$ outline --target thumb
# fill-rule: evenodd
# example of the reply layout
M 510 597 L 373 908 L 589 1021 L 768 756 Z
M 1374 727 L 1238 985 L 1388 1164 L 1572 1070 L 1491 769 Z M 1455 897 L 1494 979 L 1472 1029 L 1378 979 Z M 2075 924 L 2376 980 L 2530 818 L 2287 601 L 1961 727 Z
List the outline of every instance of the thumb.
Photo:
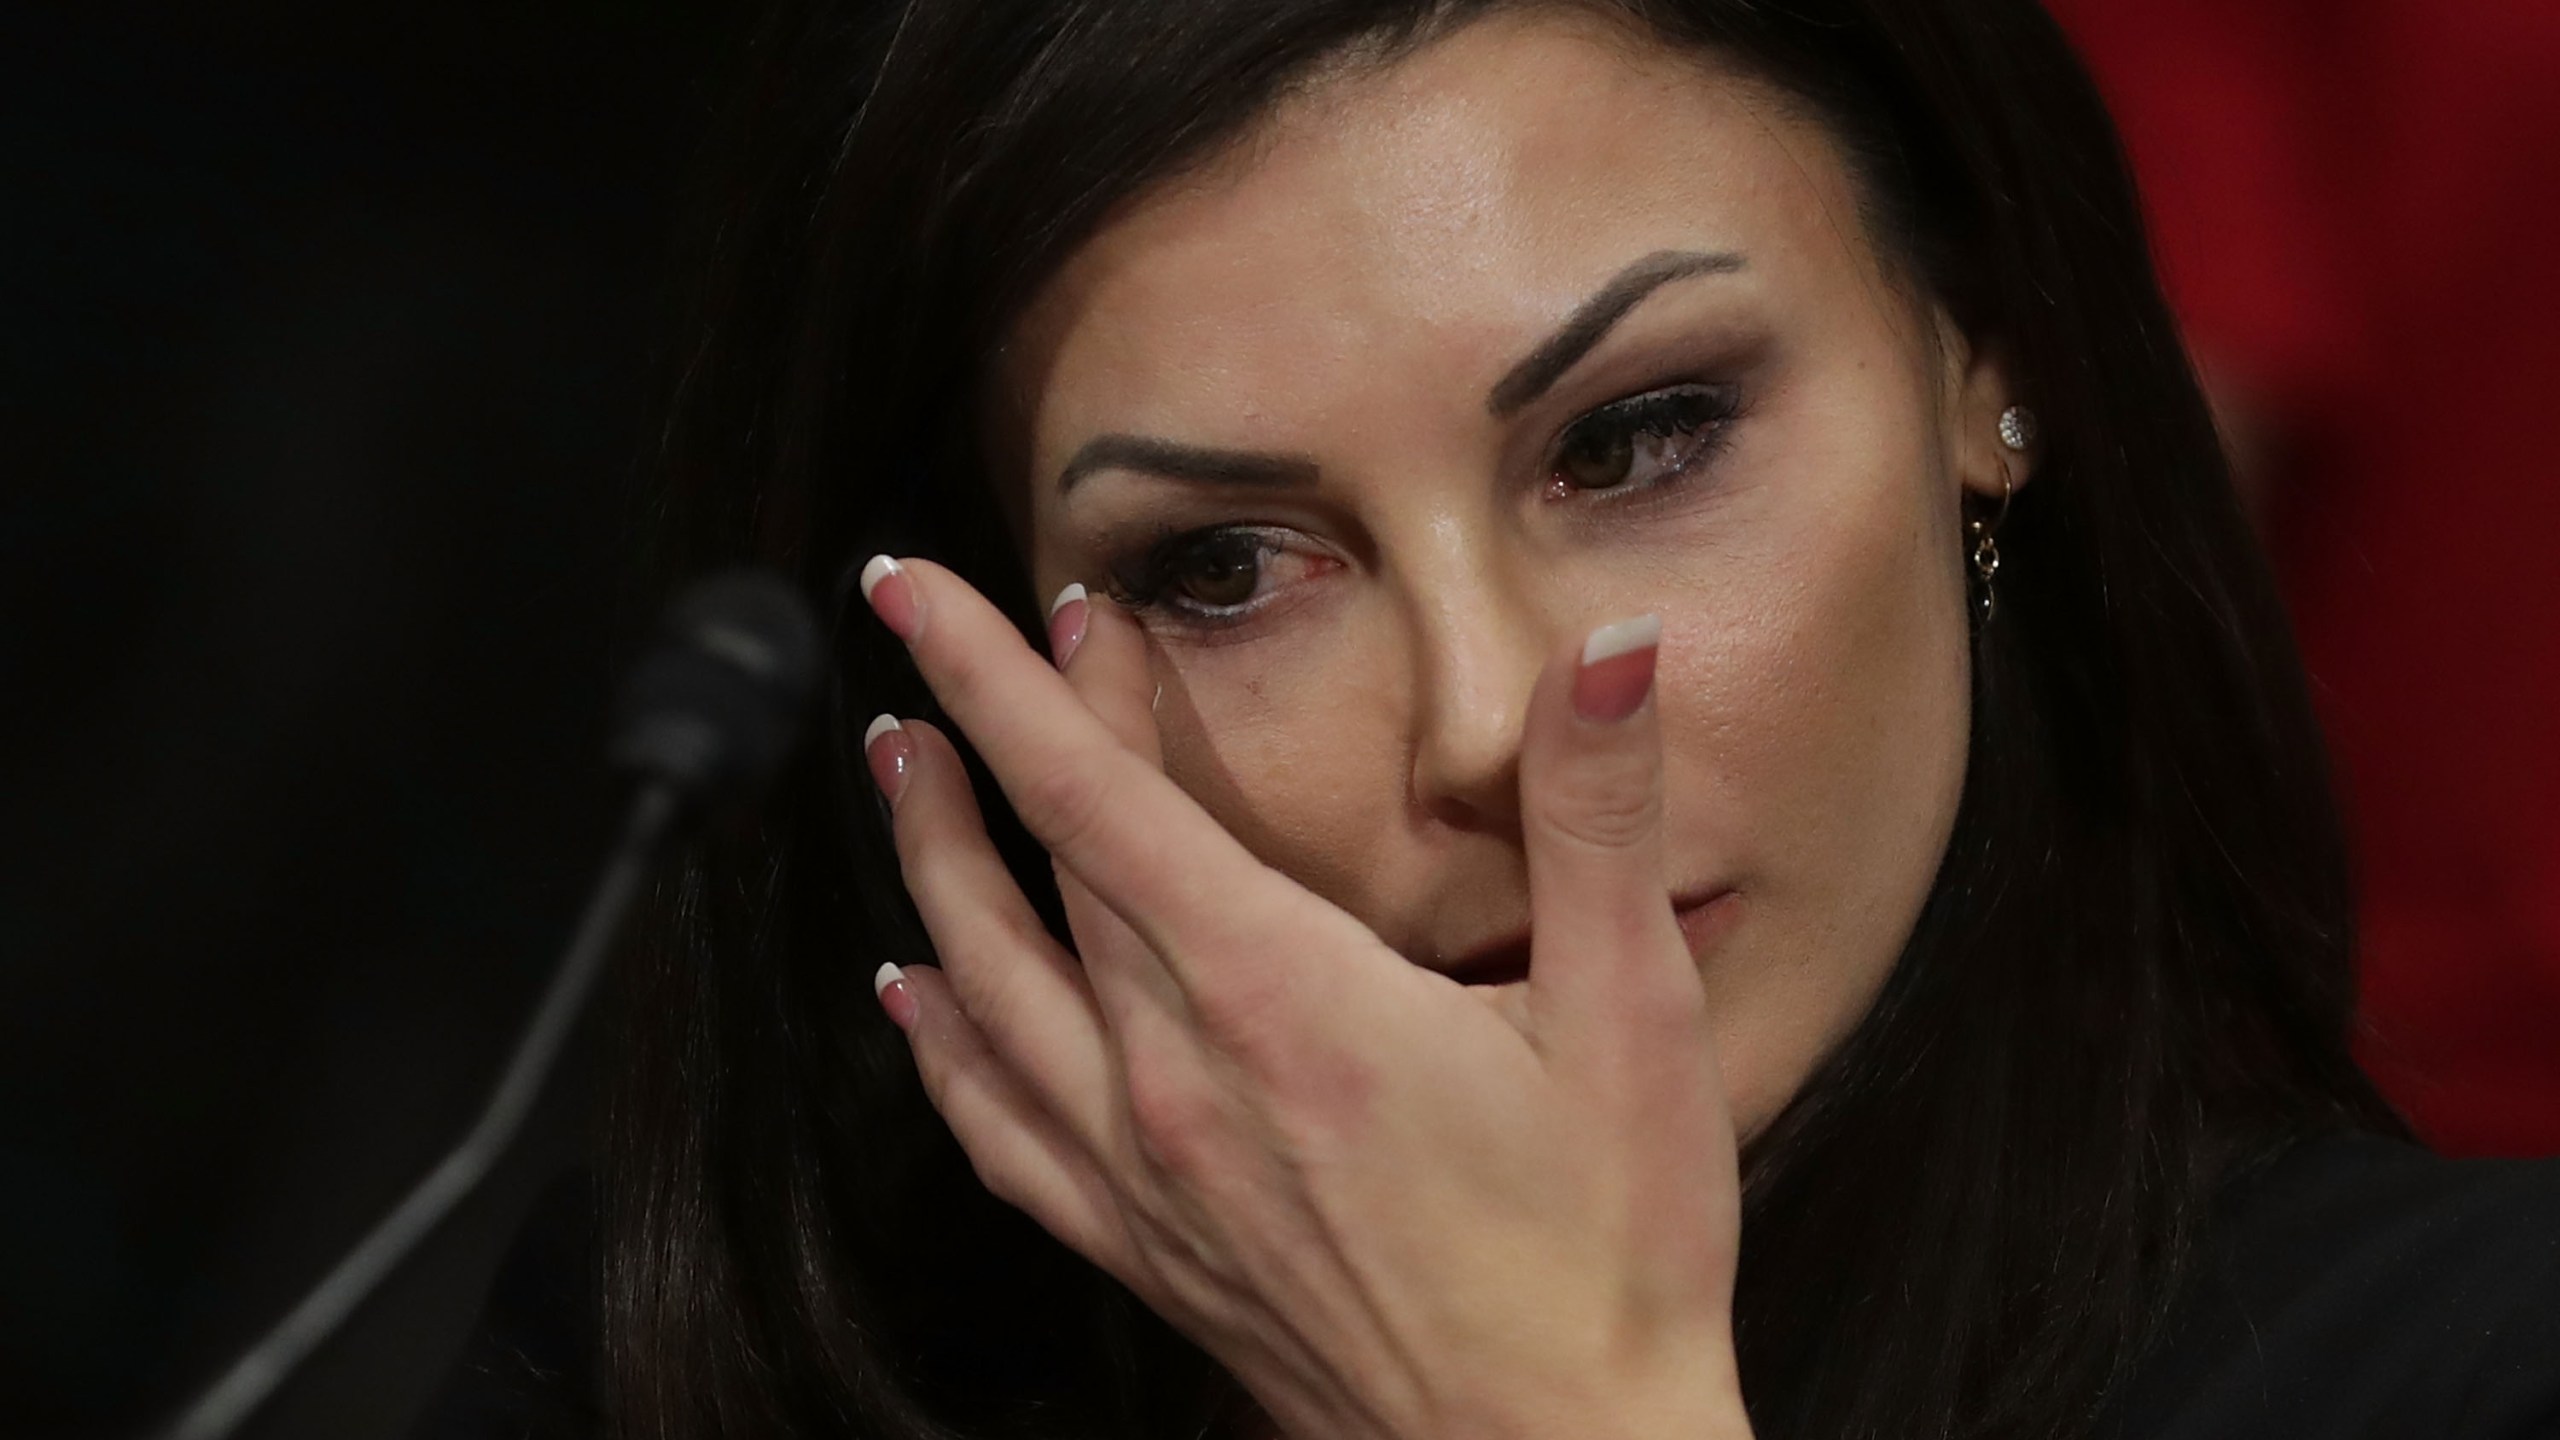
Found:
M 1676 1028 L 1662 1040 L 1676 1042 L 1702 1019 L 1702 990 L 1672 909 L 1661 841 L 1662 751 L 1653 684 L 1661 630 L 1658 617 L 1647 615 L 1594 629 L 1574 651 L 1551 660 L 1531 697 L 1520 758 L 1521 813 L 1531 909 L 1530 1000 L 1541 1038 L 1614 1059 L 1662 1026 Z

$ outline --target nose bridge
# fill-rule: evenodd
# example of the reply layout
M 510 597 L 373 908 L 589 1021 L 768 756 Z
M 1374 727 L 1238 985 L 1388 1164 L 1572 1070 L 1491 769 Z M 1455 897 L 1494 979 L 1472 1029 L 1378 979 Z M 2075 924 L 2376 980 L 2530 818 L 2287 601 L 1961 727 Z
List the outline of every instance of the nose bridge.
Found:
M 1426 543 L 1406 551 L 1414 558 L 1404 579 L 1414 620 L 1412 782 L 1415 801 L 1425 812 L 1445 822 L 1471 828 L 1516 823 L 1517 755 L 1528 699 L 1552 637 L 1535 582 L 1490 524 L 1441 517 L 1432 524 Z

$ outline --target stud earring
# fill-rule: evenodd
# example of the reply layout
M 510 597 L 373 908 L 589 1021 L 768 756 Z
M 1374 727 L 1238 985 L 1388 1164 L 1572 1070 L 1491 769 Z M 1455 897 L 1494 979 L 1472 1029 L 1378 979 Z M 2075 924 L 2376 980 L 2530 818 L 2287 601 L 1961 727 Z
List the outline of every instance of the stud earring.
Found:
M 1987 624 L 1995 613 L 1996 601 L 1993 583 L 2001 563 L 1996 544 L 1996 533 L 2004 520 L 2014 492 L 2012 477 L 2004 461 L 2000 468 L 2003 484 L 2003 494 L 1998 508 L 1989 519 L 1976 518 L 1968 521 L 1966 529 L 1971 542 L 1970 562 L 1978 587 L 1973 596 L 1977 624 Z
M 2012 452 L 2023 453 L 2034 444 L 2038 431 L 2036 417 L 2032 411 L 2023 405 L 2011 405 L 2002 412 L 1998 420 L 1998 435 L 2004 446 Z

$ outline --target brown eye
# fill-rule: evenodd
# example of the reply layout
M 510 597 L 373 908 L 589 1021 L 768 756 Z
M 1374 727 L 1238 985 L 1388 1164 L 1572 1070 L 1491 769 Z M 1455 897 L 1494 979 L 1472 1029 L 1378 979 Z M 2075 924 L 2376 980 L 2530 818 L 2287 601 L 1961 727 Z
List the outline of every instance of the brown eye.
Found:
M 1250 602 L 1260 585 L 1264 546 L 1259 537 L 1247 532 L 1226 532 L 1205 537 L 1174 565 L 1169 579 L 1184 598 L 1205 609 L 1230 609 Z
M 1551 498 L 1563 499 L 1575 493 L 1627 489 L 1644 490 L 1679 478 L 1704 456 L 1738 412 L 1738 396 L 1733 387 L 1689 384 L 1629 397 L 1585 414 L 1563 433 L 1554 452 L 1548 487 Z
M 1560 477 L 1579 490 L 1606 490 L 1622 484 L 1631 476 L 1634 456 L 1634 437 L 1627 429 L 1594 427 L 1580 430 L 1569 437 L 1558 454 L 1557 467 Z
M 1150 623 L 1202 630 L 1244 625 L 1343 567 L 1316 538 L 1288 527 L 1229 523 L 1165 537 L 1108 568 L 1106 579 L 1113 599 L 1148 617 Z

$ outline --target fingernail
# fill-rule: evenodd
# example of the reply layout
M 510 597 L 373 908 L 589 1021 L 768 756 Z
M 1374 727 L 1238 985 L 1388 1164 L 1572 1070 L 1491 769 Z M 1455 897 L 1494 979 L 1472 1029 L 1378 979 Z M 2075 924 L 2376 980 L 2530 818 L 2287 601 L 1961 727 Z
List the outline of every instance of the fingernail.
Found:
M 1644 704 L 1652 689 L 1661 629 L 1658 616 L 1649 614 L 1599 627 L 1586 638 L 1573 686 L 1573 705 L 1578 716 L 1593 723 L 1612 723 L 1630 717 Z
M 872 721 L 864 734 L 863 747 L 868 767 L 877 788 L 894 810 L 906 787 L 914 758 L 913 742 L 893 715 L 881 714 Z
M 1050 607 L 1048 631 L 1055 666 L 1063 670 L 1084 636 L 1089 611 L 1086 588 L 1080 583 L 1070 583 L 1060 591 Z
M 890 1019 L 903 1031 L 910 1029 L 916 1014 L 917 1002 L 910 986 L 904 981 L 902 968 L 893 963 L 883 963 L 874 974 L 875 994 Z
M 912 578 L 897 560 L 884 554 L 875 556 L 867 562 L 860 576 L 860 587 L 866 601 L 885 625 L 903 640 L 912 642 L 920 631 L 923 615 L 923 605 Z

